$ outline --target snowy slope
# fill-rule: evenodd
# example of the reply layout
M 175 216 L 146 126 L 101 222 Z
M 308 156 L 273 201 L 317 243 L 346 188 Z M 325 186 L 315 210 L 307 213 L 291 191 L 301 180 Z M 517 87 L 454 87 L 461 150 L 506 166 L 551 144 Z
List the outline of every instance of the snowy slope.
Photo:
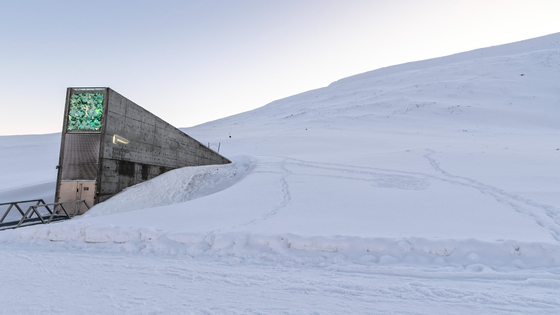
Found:
M 153 181 L 168 182 L 172 176 L 183 183 L 173 182 L 160 190 L 144 189 L 149 183 L 127 191 L 112 200 L 98 206 L 81 219 L 47 228 L 52 229 L 87 226 L 116 226 L 127 229 L 148 228 L 165 232 L 203 233 L 234 232 L 280 235 L 287 233 L 303 236 L 337 236 L 398 238 L 417 237 L 433 239 L 475 239 L 483 241 L 515 241 L 556 243 L 560 239 L 559 194 L 560 171 L 557 165 L 559 127 L 555 119 L 560 116 L 559 35 L 551 35 L 543 38 L 382 69 L 338 81 L 327 87 L 277 101 L 256 110 L 186 130 L 197 138 L 222 143 L 223 153 L 234 158 L 236 165 L 216 167 L 216 172 L 193 178 L 192 170 L 178 170 Z M 13 167 L 2 187 L 9 185 L 16 175 L 20 186 L 32 178 L 47 186 L 54 178 L 55 170 L 25 149 L 38 151 L 33 145 L 46 145 L 27 136 L 19 144 L 16 137 L 6 137 L 1 145 L 18 153 L 8 154 L 12 165 L 27 165 L 14 160 L 23 157 L 42 161 L 36 168 L 42 171 L 23 176 Z M 224 181 L 223 187 L 196 194 L 197 200 L 183 195 L 200 187 L 216 185 Z M 56 135 L 49 135 L 49 158 L 54 159 L 58 140 Z M 233 168 L 244 176 L 241 182 L 226 179 Z M 133 213 L 106 215 L 141 208 L 148 208 Z M 154 182 L 153 187 L 164 187 Z
M 45 198 L 45 201 L 50 202 L 55 198 L 53 192 L 55 187 L 60 141 L 60 134 L 47 134 L 45 135 L 7 136 L 0 137 L 0 159 L 1 163 L 0 198 L 0 202 L 26 199 L 27 198 Z
M 346 272 L 374 273 L 383 271 L 414 276 L 437 273 L 441 278 L 544 279 L 555 289 L 560 285 L 560 124 L 560 33 L 531 40 L 376 70 L 340 80 L 329 86 L 279 100 L 258 109 L 184 130 L 193 137 L 222 148 L 220 152 L 235 162 L 231 165 L 175 170 L 153 180 L 128 189 L 79 218 L 67 222 L 0 232 L 0 241 L 7 248 L 31 243 L 69 250 L 161 254 L 225 259 L 234 265 L 243 262 L 292 266 L 318 266 Z M 59 135 L 0 137 L 2 163 L 0 186 L 0 201 L 44 196 L 55 179 Z

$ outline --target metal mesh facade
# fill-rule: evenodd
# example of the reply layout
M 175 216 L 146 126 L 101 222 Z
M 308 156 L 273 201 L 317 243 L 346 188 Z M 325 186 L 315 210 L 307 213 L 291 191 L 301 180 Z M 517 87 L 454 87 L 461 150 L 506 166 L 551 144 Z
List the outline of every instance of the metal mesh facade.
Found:
M 98 165 L 101 134 L 97 133 L 86 134 L 78 133 L 68 133 L 64 135 L 64 159 L 62 165 L 62 169 L 61 180 L 96 180 L 98 171 Z

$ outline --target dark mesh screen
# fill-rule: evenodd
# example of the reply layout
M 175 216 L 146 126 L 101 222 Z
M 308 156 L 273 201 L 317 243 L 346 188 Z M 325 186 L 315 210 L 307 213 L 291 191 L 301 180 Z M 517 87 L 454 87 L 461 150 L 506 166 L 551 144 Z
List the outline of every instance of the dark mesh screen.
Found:
M 94 134 L 65 134 L 64 147 L 64 153 L 62 167 L 62 180 L 96 180 L 97 174 L 101 134 L 96 133 Z
M 120 160 L 122 161 L 118 161 L 118 165 L 119 165 L 118 169 L 119 175 L 127 176 L 130 177 L 134 177 L 135 175 L 135 164 L 134 162 L 124 161 Z

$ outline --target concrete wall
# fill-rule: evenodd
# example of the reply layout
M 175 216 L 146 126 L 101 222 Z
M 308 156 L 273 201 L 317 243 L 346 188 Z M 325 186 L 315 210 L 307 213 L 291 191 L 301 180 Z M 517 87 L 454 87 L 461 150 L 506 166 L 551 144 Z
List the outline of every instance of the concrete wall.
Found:
M 181 167 L 231 163 L 230 161 L 159 118 L 111 89 L 107 89 L 107 106 L 104 113 L 104 125 L 102 129 L 101 151 L 100 158 L 99 194 L 96 202 L 102 202 L 125 188 L 157 176 L 169 170 Z M 126 139 L 128 143 L 114 142 L 114 135 Z

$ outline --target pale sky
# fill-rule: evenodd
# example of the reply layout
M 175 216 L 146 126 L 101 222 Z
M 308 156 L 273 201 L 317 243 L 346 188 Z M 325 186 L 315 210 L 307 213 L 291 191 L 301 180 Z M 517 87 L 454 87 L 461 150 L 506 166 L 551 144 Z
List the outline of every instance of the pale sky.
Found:
M 53 133 L 61 131 L 66 87 L 110 87 L 176 127 L 187 127 L 256 108 L 278 99 L 325 86 L 341 78 L 396 64 L 442 56 L 474 49 L 502 44 L 560 32 L 560 0 L 311 0 L 249 0 L 119 1 L 61 1 L 0 0 L 0 135 Z

